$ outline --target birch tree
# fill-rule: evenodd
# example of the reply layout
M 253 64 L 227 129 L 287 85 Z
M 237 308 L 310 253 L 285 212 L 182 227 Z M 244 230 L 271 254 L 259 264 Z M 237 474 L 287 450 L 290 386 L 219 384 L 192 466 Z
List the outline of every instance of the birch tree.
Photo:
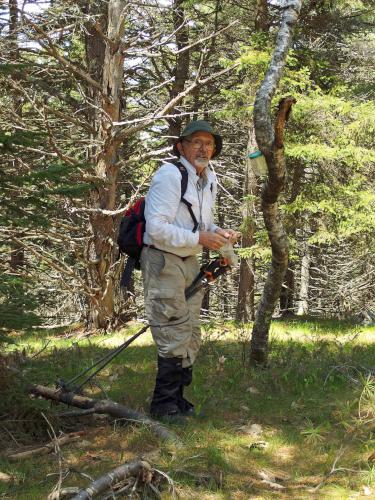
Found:
M 272 260 L 260 303 L 257 310 L 252 335 L 250 349 L 250 359 L 256 363 L 263 364 L 267 362 L 269 327 L 276 303 L 280 296 L 281 288 L 288 263 L 288 242 L 278 209 L 278 199 L 284 185 L 286 167 L 285 163 L 283 137 L 284 127 L 292 105 L 295 101 L 292 97 L 284 99 L 280 103 L 274 127 L 272 123 L 271 110 L 272 100 L 283 71 L 297 20 L 301 7 L 301 0 L 290 0 L 284 7 L 274 52 L 269 68 L 257 93 L 254 108 L 254 118 L 255 132 L 257 143 L 267 162 L 268 177 L 262 188 L 261 198 L 263 215 L 272 250 Z

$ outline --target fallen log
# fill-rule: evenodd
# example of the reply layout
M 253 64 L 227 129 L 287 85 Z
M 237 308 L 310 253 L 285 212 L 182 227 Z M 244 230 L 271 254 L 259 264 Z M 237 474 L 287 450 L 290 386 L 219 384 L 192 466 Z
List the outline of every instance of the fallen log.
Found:
M 60 437 L 55 441 L 49 443 L 41 447 L 39 447 L 6 456 L 8 460 L 15 461 L 25 459 L 37 455 L 42 455 L 51 453 L 55 449 L 56 445 L 61 446 L 72 442 L 79 441 L 85 433 L 84 431 L 74 432 Z
M 147 483 L 151 481 L 152 477 L 152 468 L 147 462 L 138 460 L 120 466 L 110 472 L 109 472 L 92 482 L 87 488 L 82 490 L 71 499 L 74 500 L 90 500 L 96 496 L 108 490 L 121 481 L 129 477 L 139 477 L 142 472 L 142 481 Z
M 61 388 L 57 389 L 39 385 L 34 385 L 29 388 L 29 393 L 48 399 L 86 410 L 87 409 L 93 409 L 95 413 L 102 414 L 107 414 L 115 418 L 129 420 L 149 427 L 155 434 L 164 441 L 169 441 L 179 445 L 180 441 L 175 434 L 159 423 L 151 419 L 142 413 L 119 404 L 110 400 L 98 400 L 62 390 Z

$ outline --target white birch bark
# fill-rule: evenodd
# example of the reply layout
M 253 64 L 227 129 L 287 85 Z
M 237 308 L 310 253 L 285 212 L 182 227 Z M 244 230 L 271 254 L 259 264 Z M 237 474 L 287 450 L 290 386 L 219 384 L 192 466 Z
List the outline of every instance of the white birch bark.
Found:
M 254 119 L 256 139 L 259 147 L 266 159 L 268 170 L 268 178 L 263 186 L 261 197 L 263 215 L 272 250 L 272 263 L 266 281 L 260 303 L 257 310 L 252 335 L 250 350 L 250 357 L 253 362 L 261 364 L 266 363 L 268 354 L 268 338 L 271 319 L 277 302 L 280 296 L 281 288 L 288 263 L 288 242 L 278 209 L 278 197 L 284 186 L 285 174 L 286 169 L 283 144 L 283 132 L 285 123 L 292 105 L 296 101 L 292 98 L 286 98 L 280 102 L 278 115 L 274 126 L 271 111 L 271 103 L 282 74 L 291 42 L 294 28 L 301 8 L 301 0 L 290 0 L 285 5 L 277 38 L 274 52 L 269 68 L 257 93 L 254 108 Z

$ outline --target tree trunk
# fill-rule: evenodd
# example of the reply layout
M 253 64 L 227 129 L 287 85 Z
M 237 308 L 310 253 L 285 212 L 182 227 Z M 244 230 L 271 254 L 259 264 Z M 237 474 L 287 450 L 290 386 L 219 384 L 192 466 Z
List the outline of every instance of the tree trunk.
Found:
M 307 315 L 309 311 L 308 293 L 309 291 L 310 269 L 311 259 L 309 251 L 309 246 L 306 238 L 303 244 L 303 255 L 301 263 L 301 276 L 300 280 L 299 301 L 297 315 Z
M 294 277 L 295 269 L 294 262 L 289 262 L 289 265 L 286 271 L 284 283 L 283 283 L 280 295 L 280 312 L 283 317 L 293 315 L 294 313 L 294 297 L 295 281 Z
M 296 294 L 295 291 L 295 262 L 291 261 L 286 272 L 285 280 L 281 291 L 280 300 L 280 308 L 282 316 L 287 316 L 295 314 L 295 306 L 294 299 Z M 298 164 L 294 167 L 291 192 L 288 203 L 293 203 L 301 191 L 301 187 L 304 174 L 304 165 Z M 301 214 L 297 213 L 293 213 L 285 217 L 285 223 L 286 231 L 289 237 L 296 239 L 298 221 L 301 221 Z
M 240 263 L 238 293 L 238 297 L 236 311 L 236 321 L 248 322 L 254 320 L 254 275 L 255 271 L 254 260 L 251 256 L 247 258 L 242 258 Z M 242 240 L 242 246 L 246 248 L 253 246 L 254 242 L 253 233 L 254 235 L 254 226 L 252 224 L 246 228 L 246 234 L 243 235 Z
M 277 37 L 275 50 L 269 68 L 257 93 L 254 108 L 254 120 L 256 137 L 259 147 L 266 159 L 268 170 L 268 178 L 263 186 L 261 195 L 262 211 L 272 250 L 272 261 L 256 316 L 252 334 L 250 350 L 250 359 L 256 363 L 266 364 L 268 356 L 268 339 L 270 323 L 275 306 L 280 296 L 282 284 L 288 263 L 288 242 L 278 209 L 278 197 L 284 186 L 285 174 L 285 161 L 283 143 L 283 133 L 286 121 L 295 99 L 290 97 L 281 100 L 275 126 L 272 126 L 271 109 L 271 101 L 281 77 L 292 38 L 293 29 L 298 17 L 301 6 L 301 0 L 292 0 L 285 6 L 281 21 L 281 25 Z
M 11 60 L 16 63 L 19 59 L 18 32 L 18 9 L 17 0 L 9 0 L 9 30 L 10 56 Z M 10 261 L 9 263 L 11 272 L 16 274 L 21 272 L 25 264 L 25 251 L 23 246 L 14 242 L 12 244 L 12 249 L 10 255 Z M 15 113 L 21 120 L 22 116 L 23 97 L 21 93 L 17 91 L 14 95 L 12 105 Z M 17 159 L 15 159 L 17 169 L 20 173 L 22 170 L 22 163 Z M 17 80 L 17 74 L 13 76 Z
M 110 0 L 108 4 L 108 15 L 103 14 L 101 20 L 107 19 L 106 41 L 104 46 L 102 35 L 93 30 L 87 38 L 88 42 L 87 53 L 91 60 L 90 65 L 94 72 L 94 76 L 101 81 L 101 92 L 96 91 L 96 97 L 100 102 L 101 113 L 95 119 L 94 127 L 97 131 L 96 143 L 101 145 L 95 153 L 95 173 L 98 179 L 97 185 L 91 196 L 91 208 L 114 210 L 116 201 L 118 168 L 118 144 L 113 141 L 113 122 L 121 120 L 121 92 L 123 83 L 124 63 L 124 55 L 122 45 L 122 38 L 124 31 L 124 21 L 123 12 L 127 2 L 120 0 Z M 115 260 L 114 240 L 115 236 L 115 224 L 113 218 L 98 212 L 90 216 L 92 235 L 92 240 L 90 252 L 95 265 L 94 270 L 92 274 L 94 293 L 90 301 L 90 322 L 93 327 L 105 329 L 110 325 L 114 312 L 114 296 L 113 267 Z
M 256 31 L 261 31 L 265 32 L 268 31 L 269 27 L 269 20 L 267 0 L 257 0 L 256 7 L 255 23 L 255 27 Z
M 253 320 L 255 311 L 254 306 L 254 285 L 255 265 L 253 257 L 241 258 L 239 274 L 238 297 L 236 311 L 236 320 L 246 322 Z M 242 239 L 242 248 L 251 248 L 255 243 L 254 233 L 255 231 L 254 214 L 255 210 L 253 197 L 258 193 L 258 188 L 256 178 L 251 167 L 250 159 L 246 158 L 244 190 L 245 203 L 243 216 L 244 218 L 244 227 Z M 249 138 L 247 151 L 250 153 L 254 149 L 253 126 L 249 131 Z
M 189 66 L 190 54 L 189 50 L 185 50 L 177 54 L 175 67 L 173 76 L 174 80 L 169 93 L 170 101 L 174 99 L 178 94 L 184 90 L 186 80 L 187 80 L 189 72 Z M 173 15 L 174 29 L 176 32 L 176 38 L 175 36 L 177 50 L 181 50 L 189 44 L 189 40 L 188 27 L 186 23 L 183 3 L 184 5 L 184 0 L 174 0 L 173 5 Z M 176 116 L 175 117 L 168 119 L 169 127 L 168 133 L 170 145 L 175 142 L 175 138 L 180 135 L 182 121 L 180 117 Z M 170 114 L 177 113 L 178 109 L 172 109 Z

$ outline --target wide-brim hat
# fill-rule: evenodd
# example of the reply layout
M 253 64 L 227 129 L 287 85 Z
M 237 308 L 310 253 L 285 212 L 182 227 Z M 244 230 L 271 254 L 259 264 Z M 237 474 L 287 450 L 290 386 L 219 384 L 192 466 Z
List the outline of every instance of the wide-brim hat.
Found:
M 189 136 L 197 132 L 207 132 L 211 134 L 214 138 L 215 142 L 215 150 L 213 154 L 212 158 L 215 158 L 221 152 L 222 148 L 223 141 L 221 136 L 215 132 L 212 127 L 207 121 L 201 120 L 197 120 L 189 123 L 184 129 L 181 133 L 179 137 L 173 147 L 173 152 L 176 156 L 180 157 L 180 153 L 177 148 L 177 144 L 185 137 Z

